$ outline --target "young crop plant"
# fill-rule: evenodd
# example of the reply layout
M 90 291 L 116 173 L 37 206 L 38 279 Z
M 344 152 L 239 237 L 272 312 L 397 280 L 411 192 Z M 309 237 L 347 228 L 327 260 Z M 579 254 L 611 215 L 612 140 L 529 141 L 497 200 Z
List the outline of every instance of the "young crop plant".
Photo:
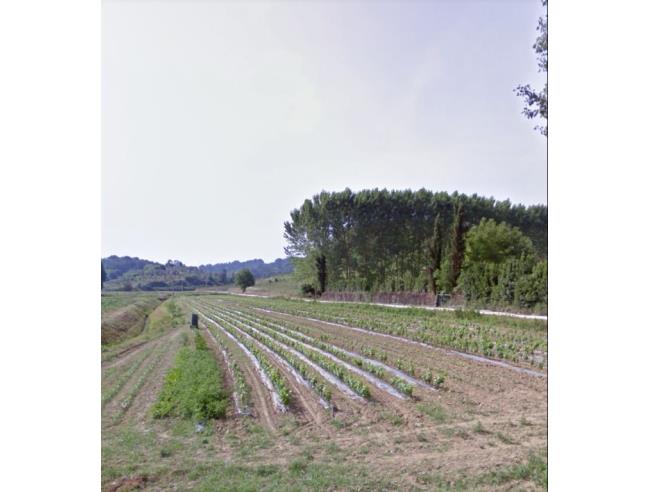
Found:
M 405 381 L 397 377 L 391 378 L 391 384 L 399 391 L 409 397 L 412 397 L 413 391 L 413 386 Z
M 368 386 L 342 366 L 329 358 L 314 350 L 308 348 L 302 343 L 288 338 L 271 330 L 266 330 L 261 334 L 247 326 L 228 313 L 229 317 L 229 323 L 266 345 L 272 343 L 270 339 L 274 339 L 286 345 L 299 352 L 312 362 L 334 375 L 360 396 L 367 398 L 371 395 Z M 273 347 L 271 350 L 276 351 Z
M 229 318 L 228 322 L 239 329 L 243 331 L 264 345 L 283 359 L 307 381 L 308 381 L 316 392 L 329 404 L 332 394 L 331 388 L 306 364 L 295 357 L 288 351 L 284 349 L 266 336 L 250 330 L 246 327 L 238 322 L 235 318 Z
M 238 321 L 244 320 L 249 323 L 255 325 L 256 329 L 273 338 L 294 348 L 299 349 L 299 345 L 295 345 L 295 340 L 299 341 L 307 347 L 312 346 L 332 355 L 339 359 L 353 364 L 359 368 L 369 373 L 374 375 L 388 384 L 392 385 L 395 389 L 411 398 L 412 390 L 409 384 L 397 377 L 395 379 L 402 382 L 397 385 L 393 384 L 394 378 L 387 375 L 384 368 L 361 358 L 348 353 L 334 346 L 312 338 L 303 336 L 299 331 L 298 327 L 287 322 L 285 326 L 291 326 L 292 330 L 262 318 L 252 318 L 240 312 L 237 317 L 232 313 L 225 311 L 224 315 L 229 316 Z M 415 377 L 415 370 L 413 364 L 411 363 L 404 369 Z M 376 354 L 376 351 L 372 348 L 363 346 L 364 352 Z
M 252 353 L 259 363 L 262 369 L 271 381 L 277 393 L 282 404 L 289 405 L 292 399 L 292 396 L 287 382 L 278 370 L 268 360 L 262 350 L 252 343 L 245 337 L 241 336 L 237 330 L 231 327 L 236 326 L 220 317 L 221 326 Z
M 134 361 L 125 372 L 121 374 L 102 396 L 102 406 L 111 401 L 130 379 L 152 352 L 152 348 L 149 348 L 144 352 L 142 356 Z
M 542 353 L 547 353 L 547 327 L 545 321 L 509 318 L 500 316 L 485 316 L 468 311 L 458 312 L 437 312 L 414 308 L 398 310 L 387 307 L 357 304 L 313 303 L 284 299 L 246 299 L 244 303 L 248 305 L 254 305 L 295 316 L 313 318 L 329 322 L 339 323 L 372 331 L 406 338 L 434 346 L 442 346 L 466 352 L 504 359 L 516 362 L 524 359 L 530 348 Z M 506 347 L 498 351 L 499 346 Z

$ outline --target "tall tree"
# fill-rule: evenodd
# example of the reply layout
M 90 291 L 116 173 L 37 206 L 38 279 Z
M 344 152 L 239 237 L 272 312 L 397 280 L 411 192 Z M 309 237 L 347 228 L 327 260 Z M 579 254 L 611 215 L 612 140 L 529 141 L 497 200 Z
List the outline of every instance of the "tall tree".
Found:
M 527 118 L 531 119 L 539 117 L 545 121 L 545 125 L 538 125 L 534 128 L 540 131 L 543 135 L 548 136 L 548 91 L 547 82 L 545 82 L 544 88 L 537 91 L 531 88 L 529 84 L 525 85 L 519 85 L 515 90 L 518 96 L 523 97 L 525 103 L 525 107 L 522 112 Z M 539 72 L 548 72 L 548 13 L 545 16 L 540 18 L 538 22 L 537 30 L 539 34 L 533 46 L 534 51 L 536 52 Z M 547 0 L 542 0 L 542 6 L 547 7 Z
M 318 255 L 316 258 L 316 264 L 317 276 L 319 287 L 320 294 L 326 292 L 327 274 L 326 257 L 323 255 Z
M 428 261 L 427 271 L 428 279 L 428 286 L 433 295 L 437 293 L 436 276 L 436 272 L 440 268 L 442 256 L 442 240 L 440 221 L 441 223 L 441 217 L 440 213 L 437 213 L 434 222 L 432 235 L 426 242 L 426 253 Z
M 103 285 L 104 283 L 107 279 L 107 275 L 103 265 L 103 262 L 101 262 L 101 289 L 103 289 Z
M 460 274 L 463 261 L 465 248 L 464 231 L 464 211 L 463 204 L 459 203 L 456 207 L 452 228 L 449 279 L 450 288 L 453 289 L 457 284 L 458 278 Z

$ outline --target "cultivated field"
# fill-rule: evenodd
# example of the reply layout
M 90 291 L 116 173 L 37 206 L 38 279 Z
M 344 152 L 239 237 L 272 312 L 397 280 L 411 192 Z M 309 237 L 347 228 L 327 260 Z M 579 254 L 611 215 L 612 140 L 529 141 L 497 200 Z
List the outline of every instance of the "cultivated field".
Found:
M 104 490 L 393 490 L 541 490 L 547 487 L 546 457 L 547 435 L 547 322 L 481 315 L 470 312 L 446 312 L 208 294 L 177 294 L 161 301 L 138 334 L 102 348 L 102 486 Z M 199 314 L 199 330 L 189 329 L 190 313 Z

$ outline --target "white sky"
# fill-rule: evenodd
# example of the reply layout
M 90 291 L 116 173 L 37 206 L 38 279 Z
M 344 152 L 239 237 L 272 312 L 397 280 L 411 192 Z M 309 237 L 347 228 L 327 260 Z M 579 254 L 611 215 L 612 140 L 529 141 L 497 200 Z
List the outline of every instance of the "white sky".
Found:
M 512 89 L 519 83 L 543 84 L 532 49 L 538 17 L 542 14 L 540 0 L 391 2 L 239 1 L 103 1 L 102 111 L 102 255 L 127 255 L 162 261 L 173 257 L 191 265 L 260 257 L 267 261 L 283 256 L 283 225 L 292 209 L 317 192 L 367 188 L 412 189 L 472 193 L 528 204 L 546 203 L 546 138 L 533 130 L 534 123 L 520 115 L 523 105 Z

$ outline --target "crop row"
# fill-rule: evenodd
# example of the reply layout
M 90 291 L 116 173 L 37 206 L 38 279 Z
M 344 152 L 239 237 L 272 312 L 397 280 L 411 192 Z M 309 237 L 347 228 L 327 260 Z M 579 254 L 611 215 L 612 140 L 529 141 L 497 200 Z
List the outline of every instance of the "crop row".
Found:
M 229 328 L 225 323 L 221 323 L 220 326 L 224 329 L 246 348 L 250 351 L 259 363 L 262 369 L 269 378 L 277 392 L 280 400 L 284 405 L 289 405 L 291 401 L 292 397 L 287 381 L 276 367 L 271 364 L 261 349 L 260 349 L 247 338 L 240 335 L 237 330 Z
M 158 366 L 170 342 L 167 342 L 159 348 L 154 356 L 140 376 L 137 381 L 122 400 L 120 404 L 118 412 L 114 415 L 113 420 L 115 423 L 120 420 L 132 403 L 134 399 L 141 389 L 143 385 L 148 379 L 153 370 Z
M 354 365 L 386 382 L 405 395 L 411 397 L 413 392 L 413 386 L 401 378 L 394 376 L 390 377 L 384 368 L 358 357 L 352 355 L 332 345 L 316 339 L 312 337 L 305 336 L 295 330 L 289 329 L 272 322 L 261 316 L 255 319 L 249 316 L 239 312 L 239 316 L 256 325 L 265 333 L 271 336 L 278 331 L 290 339 L 296 340 L 307 346 L 313 346 L 338 358 Z M 282 337 L 281 341 L 286 343 L 286 338 Z
M 251 403 L 251 394 L 249 386 L 246 381 L 242 371 L 239 365 L 232 355 L 230 350 L 219 332 L 208 331 L 213 336 L 223 353 L 226 363 L 230 370 L 232 376 L 235 396 L 238 400 L 243 411 L 247 411 Z
M 127 370 L 120 374 L 118 378 L 102 396 L 102 406 L 112 400 L 116 394 L 120 391 L 142 364 L 148 357 L 152 351 L 152 347 L 143 352 L 143 354 L 130 365 Z
M 401 309 L 353 304 L 319 303 L 280 299 L 245 299 L 236 300 L 242 304 L 262 307 L 297 316 L 315 318 L 319 320 L 340 323 L 373 331 L 406 338 L 432 345 L 448 347 L 454 349 L 517 362 L 524 361 L 534 365 L 537 355 L 547 352 L 546 322 L 535 320 L 499 319 L 503 317 L 474 315 L 469 317 L 462 312 L 441 312 L 416 309 Z
M 350 361 L 383 379 L 391 383 L 392 379 L 388 379 L 379 372 L 373 371 L 371 366 L 381 369 L 379 365 L 374 364 L 378 361 L 383 364 L 397 369 L 438 389 L 445 383 L 445 373 L 440 371 L 435 372 L 429 367 L 416 366 L 411 362 L 406 362 L 400 358 L 390 358 L 387 352 L 366 344 L 352 341 L 349 348 L 360 352 L 365 358 L 373 359 L 374 365 L 370 361 L 362 366 L 355 360 L 362 361 L 357 355 L 349 354 L 328 343 L 330 337 L 326 334 L 320 334 L 319 339 L 315 338 L 308 328 L 284 319 L 281 320 L 282 325 L 272 322 L 267 318 L 258 313 L 253 314 L 236 311 L 243 316 L 258 322 L 262 321 L 271 327 L 275 327 L 283 332 L 296 332 L 308 339 L 309 343 L 343 358 L 347 356 L 345 360 Z
M 262 338 L 258 340 L 272 338 L 290 347 L 303 355 L 309 360 L 335 376 L 343 382 L 357 394 L 364 398 L 368 398 L 370 395 L 369 387 L 362 381 L 341 365 L 320 353 L 308 348 L 301 343 L 287 338 L 275 332 L 267 332 L 265 337 L 249 327 L 234 317 L 230 317 L 231 323 L 238 328 L 253 337 L 257 334 Z
M 224 323 L 228 323 L 235 327 L 244 331 L 249 335 L 286 361 L 289 365 L 299 373 L 301 377 L 309 383 L 318 395 L 322 397 L 328 404 L 331 401 L 332 393 L 330 386 L 325 383 L 310 367 L 310 366 L 297 358 L 290 351 L 286 350 L 267 336 L 261 335 L 253 330 L 247 330 L 239 325 L 229 321 L 227 318 L 219 317 L 219 320 Z

